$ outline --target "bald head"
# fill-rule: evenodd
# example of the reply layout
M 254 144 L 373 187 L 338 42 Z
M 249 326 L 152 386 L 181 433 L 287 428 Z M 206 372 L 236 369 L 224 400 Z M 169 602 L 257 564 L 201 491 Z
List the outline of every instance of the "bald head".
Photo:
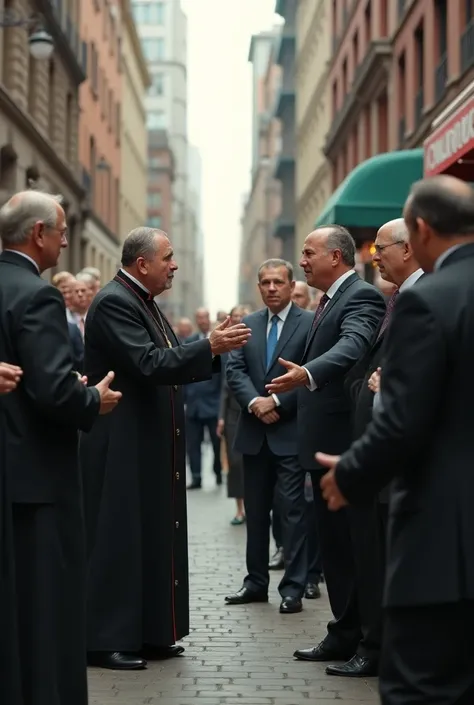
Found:
M 378 235 L 382 235 L 386 234 L 391 237 L 394 242 L 409 242 L 409 235 L 407 227 L 403 218 L 398 218 L 390 221 L 381 226 L 378 232 Z
M 409 235 L 408 230 L 403 219 L 399 218 L 390 221 L 386 223 L 378 230 L 375 242 L 375 251 L 373 255 L 373 261 L 378 268 L 380 276 L 383 280 L 398 287 L 413 273 L 420 268 L 415 258 L 409 240 Z
M 292 295 L 292 301 L 298 306 L 303 309 L 307 309 L 309 306 L 311 297 L 310 296 L 310 290 L 306 282 L 299 281 L 295 281 L 295 283 Z
M 191 336 L 193 331 L 193 326 L 191 320 L 188 318 L 181 318 L 178 322 L 176 329 L 176 332 L 179 338 L 183 340 Z
M 307 236 L 299 264 L 303 268 L 307 283 L 312 287 L 320 289 L 324 292 L 343 274 L 353 268 L 355 264 L 355 255 L 356 249 L 355 242 L 348 230 L 342 226 L 333 224 L 317 228 Z

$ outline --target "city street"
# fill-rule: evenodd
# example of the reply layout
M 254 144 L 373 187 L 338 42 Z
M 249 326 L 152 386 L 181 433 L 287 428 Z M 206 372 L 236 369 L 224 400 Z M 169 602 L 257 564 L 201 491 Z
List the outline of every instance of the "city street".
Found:
M 240 587 L 244 566 L 245 527 L 231 527 L 229 523 L 234 508 L 232 500 L 227 499 L 225 486 L 216 490 L 212 477 L 208 476 L 203 490 L 189 493 L 189 537 L 191 584 L 191 633 L 185 643 L 185 656 L 166 662 L 151 663 L 146 671 L 123 673 L 90 669 L 90 705 L 223 705 L 333 705 L 370 705 L 378 703 L 376 679 L 360 680 L 332 678 L 325 675 L 323 664 L 295 662 L 292 657 L 293 648 L 313 645 L 323 637 L 329 614 L 327 598 L 305 603 L 304 612 L 298 615 L 280 615 L 278 611 L 279 597 L 276 588 L 281 573 L 274 576 L 269 604 L 259 604 L 229 608 L 224 605 L 224 596 Z

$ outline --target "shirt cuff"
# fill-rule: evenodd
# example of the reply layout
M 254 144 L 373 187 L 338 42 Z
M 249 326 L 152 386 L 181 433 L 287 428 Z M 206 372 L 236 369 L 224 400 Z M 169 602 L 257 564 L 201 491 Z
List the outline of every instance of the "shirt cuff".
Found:
M 309 391 L 313 391 L 317 390 L 317 386 L 311 374 L 307 368 L 303 366 L 303 368 L 306 372 L 308 379 L 308 383 L 306 386 Z
M 277 395 L 273 393 L 271 395 L 275 403 L 276 407 L 282 406 L 281 405 L 280 400 L 279 400 Z
M 254 397 L 249 403 L 247 407 L 249 413 L 253 413 L 251 409 L 251 407 L 258 397 Z

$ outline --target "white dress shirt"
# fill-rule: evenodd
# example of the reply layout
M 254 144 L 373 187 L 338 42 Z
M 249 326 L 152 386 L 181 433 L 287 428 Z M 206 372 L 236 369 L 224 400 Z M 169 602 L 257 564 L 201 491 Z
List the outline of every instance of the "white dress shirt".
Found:
M 330 301 L 331 300 L 345 280 L 347 279 L 355 273 L 355 269 L 351 269 L 339 277 L 329 288 L 326 292 L 326 295 Z M 307 388 L 311 391 L 314 391 L 318 388 L 311 374 L 307 368 L 303 366 L 307 374 L 308 380 Z M 330 302 L 326 301 L 326 306 Z
M 292 306 L 292 302 L 290 302 L 284 309 L 277 314 L 278 318 L 277 327 L 277 340 L 279 340 L 285 322 Z M 272 318 L 274 314 L 268 309 L 268 320 L 266 334 L 267 340 L 272 324 Z M 280 406 L 280 402 L 276 394 L 271 394 L 272 397 L 277 407 Z M 257 396 L 250 401 L 248 405 L 248 410 L 252 414 L 251 407 L 257 398 Z
M 149 290 L 139 281 L 132 275 L 121 268 L 120 267 L 120 272 L 127 277 L 148 294 L 150 294 Z

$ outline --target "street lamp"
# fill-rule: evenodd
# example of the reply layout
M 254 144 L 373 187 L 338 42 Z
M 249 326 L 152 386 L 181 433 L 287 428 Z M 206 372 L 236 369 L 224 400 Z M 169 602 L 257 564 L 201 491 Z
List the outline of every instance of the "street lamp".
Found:
M 22 27 L 23 26 L 31 30 L 28 41 L 30 52 L 33 58 L 40 60 L 46 60 L 50 58 L 54 49 L 54 45 L 52 37 L 44 28 L 44 20 L 40 14 L 34 14 L 28 17 L 23 16 L 15 10 L 6 9 L 3 13 L 0 13 L 0 28 Z

